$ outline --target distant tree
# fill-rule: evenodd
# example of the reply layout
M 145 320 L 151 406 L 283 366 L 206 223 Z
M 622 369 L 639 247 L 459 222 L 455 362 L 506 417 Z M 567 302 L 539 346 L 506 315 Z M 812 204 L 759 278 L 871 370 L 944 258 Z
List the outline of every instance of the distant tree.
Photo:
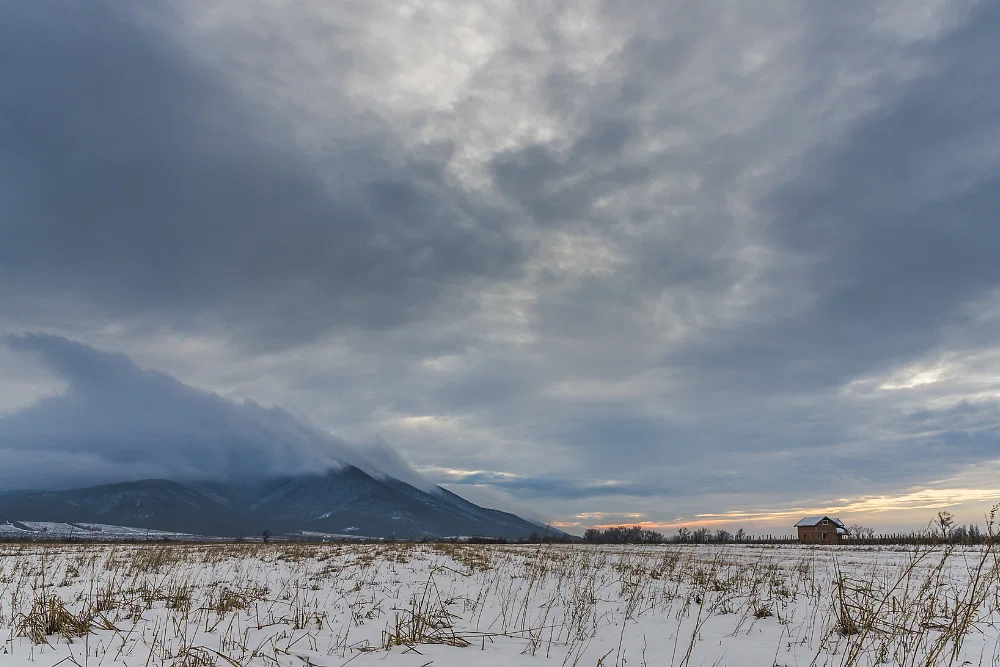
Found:
M 642 531 L 642 543 L 647 544 L 662 544 L 665 540 L 663 534 L 657 531 L 650 530 L 646 530 Z
M 715 534 L 715 541 L 719 543 L 727 543 L 732 541 L 732 534 L 728 531 L 724 529 L 718 529 Z
M 648 529 L 644 529 L 640 526 L 616 526 L 602 530 L 594 528 L 585 530 L 583 537 L 584 541 L 593 544 L 660 544 L 666 541 L 662 533 Z M 553 536 L 545 541 L 560 542 L 572 541 L 564 536 Z
M 268 530 L 264 530 L 262 535 L 264 544 L 268 544 L 272 535 L 270 531 Z
M 682 527 L 677 530 L 676 542 L 685 543 L 690 541 L 691 537 L 690 531 L 687 527 Z
M 936 517 L 933 522 L 939 533 L 942 539 L 948 539 L 952 530 L 954 522 L 954 514 L 943 510 L 938 512 Z
M 735 535 L 735 541 L 740 542 L 744 541 L 747 537 L 744 528 L 739 528 Z
M 875 535 L 874 529 L 858 524 L 852 524 L 848 530 L 853 537 L 865 539 L 873 539 Z

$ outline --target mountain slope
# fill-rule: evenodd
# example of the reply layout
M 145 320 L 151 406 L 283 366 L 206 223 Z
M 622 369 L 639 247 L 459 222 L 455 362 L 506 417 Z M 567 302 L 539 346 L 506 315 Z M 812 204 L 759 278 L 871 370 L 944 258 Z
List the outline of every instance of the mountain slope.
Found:
M 307 531 L 324 533 L 407 538 L 462 535 L 519 538 L 542 530 L 537 524 L 508 513 L 480 507 L 438 486 L 425 491 L 394 478 L 373 476 L 351 465 L 325 474 L 279 478 L 256 482 L 183 484 L 166 480 L 147 480 L 54 492 L 21 492 L 0 495 L 0 521 L 48 521 L 74 523 L 98 523 L 221 536 L 260 534 L 264 529 L 278 535 Z
M 10 493 L 0 496 L 0 520 L 33 521 L 57 521 L 71 523 L 89 522 L 121 525 L 198 534 L 241 534 L 256 528 L 251 517 L 187 486 L 167 480 L 143 480 L 135 482 L 105 485 L 65 491 Z
M 439 487 L 424 491 L 392 477 L 375 477 L 351 465 L 322 475 L 293 477 L 271 481 L 261 485 L 213 485 L 211 491 L 236 506 L 242 504 L 252 514 L 284 531 L 301 530 L 339 534 L 347 532 L 373 536 L 419 537 L 428 536 L 470 535 L 517 538 L 539 531 L 539 527 L 514 515 L 478 507 Z

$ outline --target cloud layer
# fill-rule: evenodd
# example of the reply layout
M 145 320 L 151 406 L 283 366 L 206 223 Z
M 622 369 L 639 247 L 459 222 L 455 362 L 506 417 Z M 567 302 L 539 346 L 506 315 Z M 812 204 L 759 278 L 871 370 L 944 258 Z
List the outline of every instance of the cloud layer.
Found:
M 0 455 L 5 463 L 0 474 L 0 487 L 48 488 L 148 478 L 216 480 L 256 479 L 269 476 L 319 473 L 352 464 L 372 473 L 388 474 L 411 482 L 420 478 L 384 443 L 361 449 L 324 432 L 304 419 L 279 408 L 265 408 L 251 401 L 236 403 L 218 395 L 188 387 L 167 374 L 138 368 L 124 355 L 101 352 L 79 343 L 55 336 L 36 334 L 8 338 L 8 346 L 15 351 L 32 354 L 66 384 L 66 392 L 45 399 L 0 420 Z
M 101 0 L 86 7 L 70 1 L 5 9 L 3 79 L 9 83 L 2 133 L 5 221 L 0 256 L 0 279 L 12 286 L 14 308 L 42 294 L 66 304 L 85 304 L 90 315 L 129 318 L 169 312 L 178 326 L 227 324 L 250 344 L 281 345 L 308 340 L 334 329 L 399 327 L 448 298 L 451 284 L 504 273 L 516 260 L 520 246 L 497 230 L 498 213 L 447 183 L 443 171 L 448 149 L 395 159 L 392 135 L 357 138 L 357 145 L 336 146 L 339 164 L 327 165 L 297 149 L 288 128 L 186 52 L 170 33 L 178 29 L 173 14 L 151 16 L 140 24 L 127 4 Z M 335 99 L 329 112 L 356 123 L 346 103 Z M 345 179 L 327 169 L 350 171 Z
M 112 0 L 80 4 L 61 0 L 6 8 L 0 26 L 0 78 L 7 82 L 0 117 L 0 329 L 15 333 L 42 330 L 112 350 L 222 396 L 293 407 L 353 442 L 381 435 L 436 480 L 525 500 L 553 517 L 589 522 L 599 513 L 640 514 L 654 521 L 751 508 L 834 506 L 839 498 L 915 494 L 1000 458 L 1000 263 L 1000 95 L 988 83 L 1000 77 L 1000 8 L 992 2 L 745 3 L 521 2 L 352 3 L 311 0 L 284 6 L 257 0 L 164 3 L 155 12 Z M 0 382 L 0 415 L 57 392 L 62 381 L 80 395 L 94 378 L 25 367 L 20 360 Z

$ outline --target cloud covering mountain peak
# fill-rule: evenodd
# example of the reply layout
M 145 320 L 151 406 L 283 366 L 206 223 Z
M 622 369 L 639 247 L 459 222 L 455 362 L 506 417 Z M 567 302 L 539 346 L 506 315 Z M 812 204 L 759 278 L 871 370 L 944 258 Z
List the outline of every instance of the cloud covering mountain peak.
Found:
M 237 401 L 184 384 L 168 374 L 138 367 L 125 354 L 105 352 L 66 338 L 40 333 L 7 336 L 6 343 L 15 353 L 31 354 L 67 385 L 63 394 L 47 397 L 0 420 L 0 456 L 5 461 L 0 473 L 0 488 L 46 488 L 154 477 L 178 479 L 231 479 L 318 472 L 351 464 L 374 475 L 393 477 L 424 488 L 430 486 L 387 444 L 380 441 L 368 446 L 358 446 L 337 437 L 286 409 L 263 406 L 251 400 Z

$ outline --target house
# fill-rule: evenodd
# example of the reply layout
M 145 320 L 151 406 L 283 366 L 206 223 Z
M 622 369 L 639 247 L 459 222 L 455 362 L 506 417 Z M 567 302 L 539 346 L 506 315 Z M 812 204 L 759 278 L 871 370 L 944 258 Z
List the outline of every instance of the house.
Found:
M 836 544 L 840 542 L 842 537 L 850 534 L 843 522 L 838 519 L 827 516 L 806 516 L 794 525 L 798 531 L 799 542 L 805 544 Z

